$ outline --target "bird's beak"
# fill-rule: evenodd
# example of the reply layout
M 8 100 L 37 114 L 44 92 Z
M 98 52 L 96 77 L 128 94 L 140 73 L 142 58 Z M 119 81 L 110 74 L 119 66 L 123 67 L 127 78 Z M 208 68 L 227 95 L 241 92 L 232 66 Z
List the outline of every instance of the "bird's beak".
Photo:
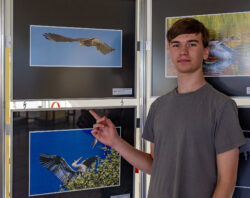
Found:
M 95 138 L 91 145 L 92 147 L 93 150 L 94 148 L 97 143 L 99 141 Z

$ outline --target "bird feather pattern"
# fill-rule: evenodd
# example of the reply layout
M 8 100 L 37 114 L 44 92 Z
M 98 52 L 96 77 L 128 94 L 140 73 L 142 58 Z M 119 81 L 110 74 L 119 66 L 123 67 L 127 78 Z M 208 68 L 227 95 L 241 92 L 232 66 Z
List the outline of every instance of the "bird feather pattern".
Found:
M 63 182 L 65 182 L 68 178 L 69 180 L 69 181 L 73 178 L 77 176 L 76 172 L 74 171 L 62 157 L 54 155 L 43 153 L 41 153 L 40 156 L 40 163 L 46 168 L 54 173 L 58 178 L 60 180 Z
M 52 33 L 45 33 L 43 36 L 47 39 L 51 41 L 58 42 L 79 42 L 80 44 L 80 46 L 86 46 L 88 47 L 95 46 L 97 50 L 98 50 L 103 54 L 105 55 L 115 50 L 115 49 L 111 47 L 103 41 L 101 39 L 97 38 L 72 38 L 63 36 L 58 34 Z
M 83 161 L 82 164 L 83 164 L 88 167 L 89 167 L 94 163 L 96 162 L 97 158 L 98 157 L 92 157 L 90 158 L 89 158 Z
M 42 153 L 40 155 L 40 164 L 47 169 L 53 172 L 54 174 L 60 181 L 65 182 L 66 180 L 70 181 L 78 176 L 78 175 L 83 173 L 94 164 L 96 163 L 97 157 L 91 157 L 85 160 L 79 164 L 77 164 L 78 162 L 81 158 L 80 158 L 76 161 L 75 162 L 73 167 L 78 168 L 78 171 L 73 170 L 63 158 L 59 156 L 50 154 Z M 84 172 L 81 171 L 85 170 L 84 171 Z

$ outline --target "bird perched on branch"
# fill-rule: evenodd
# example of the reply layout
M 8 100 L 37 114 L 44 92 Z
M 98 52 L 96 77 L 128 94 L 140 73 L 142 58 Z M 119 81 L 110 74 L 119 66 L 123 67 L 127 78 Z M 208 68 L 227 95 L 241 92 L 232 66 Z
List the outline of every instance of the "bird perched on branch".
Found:
M 46 33 L 42 35 L 47 39 L 51 41 L 58 42 L 79 42 L 80 44 L 80 46 L 86 46 L 88 47 L 95 46 L 97 50 L 98 50 L 103 54 L 105 55 L 115 50 L 115 49 L 111 47 L 100 39 L 98 38 L 71 38 L 63 36 L 58 34 L 52 33 Z
M 42 153 L 40 155 L 40 164 L 44 167 L 53 172 L 58 179 L 63 182 L 68 181 L 70 182 L 80 174 L 82 175 L 83 174 L 90 168 L 95 166 L 97 159 L 97 157 L 91 157 L 85 160 L 78 164 L 77 164 L 81 159 L 82 157 L 72 163 L 72 166 L 78 169 L 77 171 L 73 170 L 63 158 L 59 156 L 50 154 Z

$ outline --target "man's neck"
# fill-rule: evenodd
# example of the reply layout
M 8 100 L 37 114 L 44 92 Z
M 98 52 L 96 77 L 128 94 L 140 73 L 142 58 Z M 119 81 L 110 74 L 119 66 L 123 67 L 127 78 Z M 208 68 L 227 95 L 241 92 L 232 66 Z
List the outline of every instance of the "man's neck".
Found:
M 193 74 L 195 73 L 190 74 L 186 73 L 188 74 L 178 74 L 178 86 L 177 90 L 179 94 L 185 93 L 192 92 L 197 90 L 203 86 L 207 83 L 202 73 L 200 74 Z

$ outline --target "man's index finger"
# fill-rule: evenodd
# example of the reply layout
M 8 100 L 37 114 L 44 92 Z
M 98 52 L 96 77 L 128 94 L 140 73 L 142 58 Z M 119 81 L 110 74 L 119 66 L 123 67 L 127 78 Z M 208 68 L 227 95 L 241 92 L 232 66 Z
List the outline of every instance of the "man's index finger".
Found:
M 89 113 L 97 120 L 101 118 L 101 117 L 92 110 L 89 110 Z

